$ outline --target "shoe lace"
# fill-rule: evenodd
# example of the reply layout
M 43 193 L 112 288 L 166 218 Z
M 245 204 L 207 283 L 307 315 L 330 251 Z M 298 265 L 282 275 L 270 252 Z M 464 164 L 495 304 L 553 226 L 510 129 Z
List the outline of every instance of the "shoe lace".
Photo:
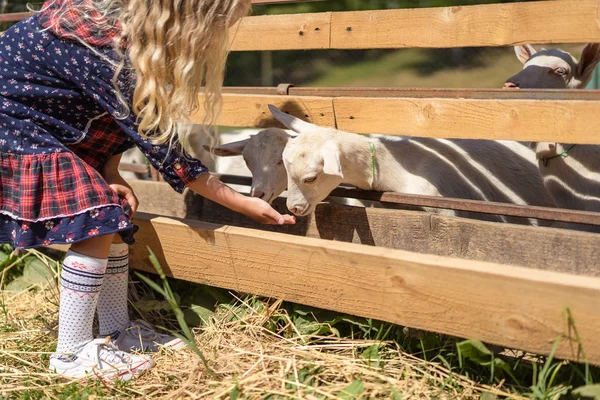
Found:
M 97 354 L 96 354 L 98 362 L 101 360 L 112 366 L 118 364 L 129 364 L 131 360 L 128 354 L 118 349 L 113 342 L 110 341 L 110 336 L 105 339 L 96 339 L 95 341 Z

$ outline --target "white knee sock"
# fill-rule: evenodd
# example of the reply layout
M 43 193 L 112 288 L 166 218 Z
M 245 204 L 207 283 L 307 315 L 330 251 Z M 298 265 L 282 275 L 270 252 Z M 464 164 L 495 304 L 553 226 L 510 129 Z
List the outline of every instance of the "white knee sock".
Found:
M 111 244 L 108 261 L 108 265 L 98 304 L 99 332 L 101 336 L 109 336 L 116 338 L 121 330 L 129 323 L 128 304 L 128 280 L 129 258 L 129 248 L 127 244 L 123 243 Z
M 69 250 L 64 260 L 61 275 L 59 318 L 57 353 L 75 353 L 87 343 L 93 339 L 92 330 L 93 320 L 107 264 L 107 259 L 99 259 L 82 255 Z M 68 355 L 62 356 L 68 358 Z

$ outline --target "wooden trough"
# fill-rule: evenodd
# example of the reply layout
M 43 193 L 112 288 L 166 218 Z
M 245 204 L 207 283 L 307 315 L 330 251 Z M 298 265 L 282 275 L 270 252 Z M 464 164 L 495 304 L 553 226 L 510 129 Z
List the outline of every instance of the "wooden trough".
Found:
M 311 217 L 299 219 L 297 226 L 262 226 L 192 193 L 176 194 L 165 182 L 137 181 L 132 183 L 141 201 L 141 213 L 136 218 L 140 228 L 132 253 L 135 267 L 152 273 L 146 246 L 154 250 L 170 276 L 191 281 L 377 319 L 548 355 L 557 337 L 563 336 L 556 356 L 600 365 L 600 235 L 591 233 L 445 217 L 419 211 L 350 207 L 322 203 Z M 433 90 L 370 88 L 284 88 L 226 88 L 220 125 L 246 127 L 280 126 L 268 112 L 267 103 L 308 121 L 356 133 L 376 133 L 447 138 L 501 139 L 591 144 L 600 144 L 600 91 L 523 90 L 516 92 L 497 90 Z M 233 51 L 425 47 L 506 46 L 522 43 L 600 42 L 600 0 L 569 0 L 458 7 L 245 17 L 234 29 Z M 284 201 L 277 199 L 275 207 L 285 212 Z M 202 121 L 202 114 L 192 116 L 193 121 Z M 599 214 L 592 214 L 589 221 L 598 221 Z M 567 215 L 554 210 L 559 220 Z

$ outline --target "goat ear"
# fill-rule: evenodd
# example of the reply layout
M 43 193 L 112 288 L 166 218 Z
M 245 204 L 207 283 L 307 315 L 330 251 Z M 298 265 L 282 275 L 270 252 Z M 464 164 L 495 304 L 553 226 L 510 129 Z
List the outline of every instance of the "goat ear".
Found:
M 583 86 L 586 86 L 592 76 L 593 72 L 600 61 L 600 43 L 589 43 L 584 47 L 577 69 L 577 74 L 582 83 Z
M 241 155 L 249 140 L 248 138 L 244 140 L 230 143 L 218 146 L 212 148 L 207 145 L 203 145 L 204 150 L 208 151 L 218 156 L 225 157 L 236 156 Z
M 527 44 L 523 45 L 517 46 L 514 46 L 514 50 L 517 57 L 521 63 L 525 64 L 533 55 L 537 53 L 537 52 L 531 45 Z
M 323 172 L 326 174 L 336 176 L 343 178 L 343 176 L 340 158 L 340 153 L 338 145 L 333 141 L 327 141 L 321 149 L 321 153 L 323 157 Z
M 313 130 L 319 126 L 307 122 L 300 119 L 291 115 L 285 113 L 280 110 L 275 106 L 269 103 L 268 107 L 273 116 L 286 127 L 300 134 L 304 132 Z

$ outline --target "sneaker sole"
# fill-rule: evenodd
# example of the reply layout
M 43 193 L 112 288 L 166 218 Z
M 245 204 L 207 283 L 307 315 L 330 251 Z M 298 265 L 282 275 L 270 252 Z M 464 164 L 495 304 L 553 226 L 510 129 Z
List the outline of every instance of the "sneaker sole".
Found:
M 154 360 L 148 359 L 135 366 L 128 370 L 118 373 L 117 372 L 101 374 L 98 370 L 91 368 L 89 373 L 79 374 L 77 376 L 73 376 L 66 374 L 66 370 L 62 371 L 54 368 L 50 368 L 50 371 L 59 375 L 64 378 L 69 379 L 76 380 L 84 378 L 95 377 L 104 381 L 113 381 L 119 379 L 124 381 L 128 381 L 135 377 L 140 376 L 155 365 Z

